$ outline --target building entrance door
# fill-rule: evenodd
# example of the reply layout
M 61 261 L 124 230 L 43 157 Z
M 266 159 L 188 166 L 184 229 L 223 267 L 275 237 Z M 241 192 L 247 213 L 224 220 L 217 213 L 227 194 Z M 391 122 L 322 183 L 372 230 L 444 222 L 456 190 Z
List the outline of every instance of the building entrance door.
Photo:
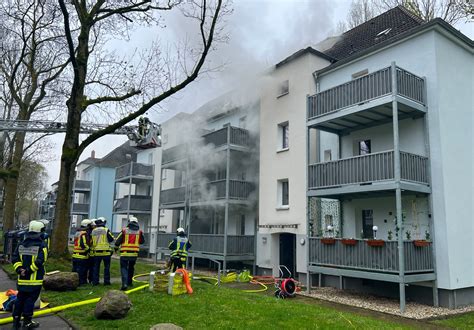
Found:
M 363 238 L 373 238 L 373 210 L 362 210 L 362 216 L 363 234 Z
M 279 264 L 287 267 L 291 272 L 291 276 L 295 277 L 296 263 L 295 265 L 296 243 L 296 234 L 282 233 L 280 235 L 280 241 L 279 248 L 280 246 L 279 260 Z M 290 275 L 286 273 L 282 276 L 287 277 Z

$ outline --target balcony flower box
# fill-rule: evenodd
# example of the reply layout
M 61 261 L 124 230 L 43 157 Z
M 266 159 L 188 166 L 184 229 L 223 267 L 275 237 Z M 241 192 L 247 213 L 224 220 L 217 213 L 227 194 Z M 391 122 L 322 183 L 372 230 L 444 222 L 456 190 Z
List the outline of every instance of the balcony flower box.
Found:
M 413 243 L 415 247 L 426 247 L 430 245 L 431 243 L 430 241 L 422 240 L 414 240 Z
M 322 238 L 321 241 L 323 244 L 330 245 L 334 245 L 336 240 L 333 238 Z
M 357 244 L 357 240 L 355 239 L 343 239 L 341 240 L 343 245 L 351 246 L 355 246 Z
M 385 242 L 384 240 L 374 239 L 370 239 L 368 240 L 367 241 L 367 245 L 373 247 L 380 247 L 384 246 Z

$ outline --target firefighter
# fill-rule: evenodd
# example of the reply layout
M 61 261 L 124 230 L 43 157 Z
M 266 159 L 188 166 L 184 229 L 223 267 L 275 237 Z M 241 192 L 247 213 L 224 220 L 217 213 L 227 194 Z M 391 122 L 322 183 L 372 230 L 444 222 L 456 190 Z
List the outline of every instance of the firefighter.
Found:
M 87 284 L 87 274 L 89 263 L 90 240 L 90 236 L 87 230 L 90 226 L 91 220 L 87 219 L 81 220 L 81 226 L 77 231 L 74 238 L 74 245 L 72 257 L 72 272 L 78 273 L 79 277 L 79 285 Z
M 139 119 L 138 132 L 139 138 L 141 139 L 145 139 L 147 134 L 148 134 L 150 123 L 151 125 L 150 119 L 149 121 L 148 117 L 141 116 Z
M 34 305 L 40 294 L 41 289 L 45 272 L 44 263 L 47 258 L 47 248 L 41 237 L 41 229 L 44 225 L 38 221 L 31 221 L 28 230 L 23 241 L 19 244 L 14 253 L 12 260 L 14 269 L 18 275 L 17 285 L 18 293 L 15 303 L 12 315 L 14 320 L 13 325 L 13 329 L 20 329 L 21 325 L 21 316 L 24 319 L 23 328 L 29 329 L 38 327 L 40 324 L 32 320 Z
M 168 247 L 171 251 L 170 260 L 170 267 L 172 272 L 175 272 L 177 268 L 182 268 L 186 261 L 188 255 L 188 251 L 192 245 L 186 236 L 184 229 L 180 227 L 177 230 L 177 236 L 170 243 Z
M 44 225 L 41 231 L 41 237 L 45 243 L 48 249 L 48 252 L 50 249 L 50 238 L 48 233 L 46 233 L 46 228 L 49 224 L 49 221 L 45 219 L 37 220 L 40 222 Z
M 138 255 L 139 249 L 139 245 L 144 243 L 145 241 L 143 233 L 139 228 L 138 220 L 135 216 L 130 217 L 126 228 L 124 228 L 116 238 L 115 247 L 116 252 L 120 247 L 120 262 L 122 285 L 121 290 L 125 291 L 128 287 L 132 286 L 132 279 L 134 275 L 134 268 Z
M 93 283 L 94 261 L 93 254 L 90 248 L 89 251 L 89 257 L 87 261 L 86 275 L 88 283 L 91 284 Z M 91 221 L 86 230 L 87 233 L 90 239 L 90 244 L 92 244 L 92 240 L 91 237 L 92 231 L 95 227 L 95 220 L 98 220 L 96 219 L 92 219 L 89 221 Z
M 91 253 L 93 256 L 94 261 L 93 278 L 93 285 L 98 285 L 99 283 L 100 266 L 103 260 L 104 266 L 104 285 L 110 285 L 110 265 L 111 261 L 112 249 L 110 245 L 114 240 L 113 236 L 109 229 L 105 225 L 106 221 L 104 217 L 100 217 L 94 221 L 96 227 L 92 230 L 91 235 Z

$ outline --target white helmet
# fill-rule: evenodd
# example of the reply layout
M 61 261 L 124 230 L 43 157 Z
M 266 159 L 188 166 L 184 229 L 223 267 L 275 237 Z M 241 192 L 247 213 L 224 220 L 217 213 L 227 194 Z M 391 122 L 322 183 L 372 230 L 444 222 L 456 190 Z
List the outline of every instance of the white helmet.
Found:
M 181 227 L 180 226 L 177 230 L 177 233 L 183 233 L 186 231 Z
M 29 231 L 32 232 L 41 233 L 42 228 L 44 228 L 44 224 L 42 222 L 35 220 L 34 220 L 29 223 Z
M 86 227 L 92 223 L 92 220 L 88 219 L 83 219 L 81 222 L 81 227 Z
M 129 224 L 131 222 L 138 223 L 138 219 L 134 216 L 130 216 L 129 221 L 128 219 Z

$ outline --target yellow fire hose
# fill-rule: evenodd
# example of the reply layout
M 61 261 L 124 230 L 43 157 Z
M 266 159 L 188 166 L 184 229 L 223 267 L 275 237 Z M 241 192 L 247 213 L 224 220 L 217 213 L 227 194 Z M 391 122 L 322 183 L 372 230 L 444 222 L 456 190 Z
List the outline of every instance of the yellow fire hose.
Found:
M 33 317 L 36 317 L 65 310 L 74 307 L 76 307 L 89 304 L 97 303 L 101 298 L 92 298 L 94 299 L 90 299 L 72 303 L 60 306 L 49 308 L 34 312 Z M 146 284 L 139 287 L 126 291 L 124 292 L 127 294 L 141 290 L 149 286 L 150 285 Z M 5 324 L 7 324 L 13 322 L 13 317 L 6 317 L 8 318 L 4 318 L 0 319 L 0 325 Z

